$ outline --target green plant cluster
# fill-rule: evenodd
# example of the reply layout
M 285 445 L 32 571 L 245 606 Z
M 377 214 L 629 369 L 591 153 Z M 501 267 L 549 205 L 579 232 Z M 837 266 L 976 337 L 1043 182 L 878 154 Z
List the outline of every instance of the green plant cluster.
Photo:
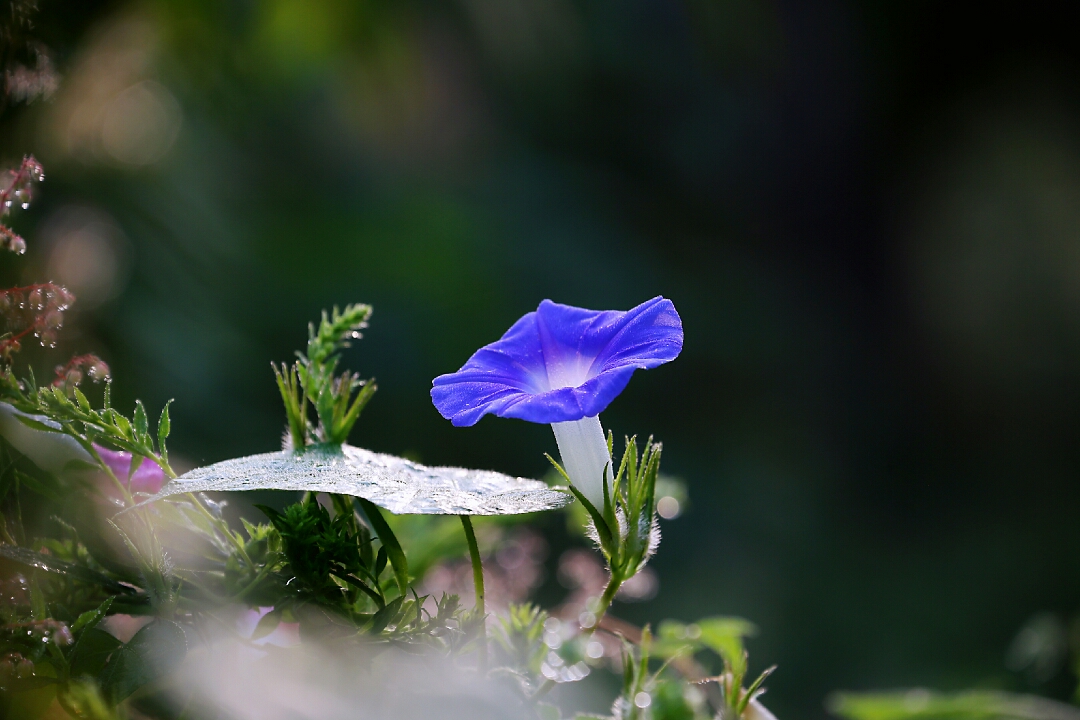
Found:
M 484 608 L 482 556 L 472 524 L 463 516 L 478 586 L 476 607 L 466 607 L 457 595 L 426 596 L 407 558 L 412 555 L 420 571 L 458 558 L 464 546 L 429 524 L 386 518 L 378 506 L 360 497 L 309 494 L 283 508 L 261 505 L 262 523 L 240 518 L 240 530 L 228 522 L 222 503 L 203 495 L 182 494 L 151 502 L 131 489 L 130 480 L 143 461 L 159 468 L 166 482 L 176 477 L 166 449 L 170 423 L 167 405 L 154 429 L 141 402 L 129 418 L 111 405 L 108 383 L 96 406 L 80 388 L 39 387 L 31 377 L 17 381 L 10 366 L 3 369 L 2 400 L 15 409 L 17 421 L 42 439 L 72 438 L 90 459 L 68 463 L 61 473 L 47 473 L 5 440 L 0 442 L 4 544 L 0 545 L 0 570 L 10 602 L 4 604 L 0 642 L 0 699 L 8 716 L 34 718 L 58 706 L 73 717 L 114 718 L 131 709 L 152 717 L 198 717 L 201 710 L 176 704 L 186 659 L 221 638 L 256 649 L 286 628 L 294 628 L 301 645 L 328 648 L 361 669 L 391 650 L 430 656 L 517 694 L 520 716 L 561 717 L 556 689 L 587 677 L 596 666 L 588 646 L 619 584 L 639 570 L 655 547 L 655 491 L 660 445 L 648 442 L 643 452 L 629 439 L 608 504 L 592 519 L 615 582 L 595 612 L 596 621 L 553 649 L 544 629 L 554 618 L 534 605 L 513 606 L 491 618 Z M 359 385 L 354 373 L 337 373 L 337 354 L 371 313 L 362 305 L 331 313 L 311 329 L 307 351 L 291 368 L 276 368 L 290 427 L 303 427 L 304 446 L 343 437 L 374 390 L 374 383 Z M 698 668 L 671 670 L 670 660 L 706 647 L 656 645 L 662 669 L 649 671 L 648 642 L 623 638 L 624 648 L 612 662 L 633 670 L 613 717 L 646 717 L 640 705 L 643 692 L 657 701 L 648 718 L 703 718 L 709 703 L 688 701 L 682 693 Z M 135 458 L 126 476 L 109 468 L 101 448 L 126 451 Z M 229 620 L 239 608 L 264 609 L 250 633 Z M 123 642 L 113 628 L 114 618 L 133 618 L 140 628 Z M 295 415 L 310 403 L 317 421 Z M 393 527 L 410 533 L 400 541 Z

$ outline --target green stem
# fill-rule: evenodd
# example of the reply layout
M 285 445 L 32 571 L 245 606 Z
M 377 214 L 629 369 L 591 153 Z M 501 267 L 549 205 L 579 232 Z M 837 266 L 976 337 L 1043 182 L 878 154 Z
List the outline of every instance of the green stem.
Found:
M 186 495 L 196 508 L 228 539 L 249 567 L 255 568 L 256 564 L 252 560 L 248 554 L 245 546 L 243 542 L 233 534 L 226 521 L 213 515 L 203 504 L 199 498 L 193 493 L 188 492 Z
M 487 646 L 485 596 L 483 571 L 480 554 L 470 517 L 465 514 L 460 516 L 466 537 L 473 569 L 473 576 L 476 599 L 475 608 L 481 619 L 480 656 L 480 668 L 482 672 L 486 672 L 487 666 Z
M 599 626 L 602 619 L 609 608 L 616 594 L 624 581 L 620 574 L 612 571 L 612 575 L 606 588 L 600 599 L 600 602 L 595 613 L 595 621 L 591 627 L 585 629 L 583 634 L 587 636 L 592 634 Z

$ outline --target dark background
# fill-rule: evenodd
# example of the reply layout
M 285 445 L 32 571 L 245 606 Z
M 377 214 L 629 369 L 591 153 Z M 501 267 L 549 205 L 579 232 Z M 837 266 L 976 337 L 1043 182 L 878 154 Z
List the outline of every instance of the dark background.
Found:
M 472 429 L 453 429 L 429 404 L 430 379 L 455 368 L 545 297 L 585 307 L 625 309 L 659 293 L 672 299 L 685 321 L 686 349 L 676 363 L 639 375 L 602 418 L 617 433 L 652 433 L 665 442 L 664 468 L 689 483 L 690 512 L 665 526 L 656 599 L 615 611 L 638 622 L 734 613 L 762 628 L 750 645 L 752 669 L 778 662 L 767 702 L 780 718 L 822 717 L 824 696 L 834 689 L 998 687 L 1066 696 L 1075 682 L 1065 670 L 1036 679 L 1005 669 L 1006 649 L 1027 618 L 1047 610 L 1068 622 L 1080 599 L 1078 410 L 1080 405 L 1080 47 L 1065 3 L 970 7 L 923 2 L 767 2 L 759 0 L 458 0 L 451 2 L 323 0 L 88 2 L 41 1 L 32 35 L 49 48 L 61 85 L 51 97 L 0 115 L 0 159 L 9 164 L 32 151 L 48 175 L 35 207 L 12 221 L 29 242 L 27 257 L 3 263 L 5 280 L 63 280 L 81 297 L 57 354 L 35 361 L 45 369 L 73 352 L 97 351 L 112 365 L 120 402 L 142 398 L 153 408 L 174 396 L 172 451 L 192 465 L 276 447 L 284 423 L 268 362 L 288 359 L 321 308 L 360 300 L 376 306 L 372 327 L 346 360 L 381 386 L 352 437 L 358 445 L 420 458 L 540 477 L 555 446 L 549 428 L 489 417 Z M 79 290 L 79 270 L 97 262 L 113 281 Z

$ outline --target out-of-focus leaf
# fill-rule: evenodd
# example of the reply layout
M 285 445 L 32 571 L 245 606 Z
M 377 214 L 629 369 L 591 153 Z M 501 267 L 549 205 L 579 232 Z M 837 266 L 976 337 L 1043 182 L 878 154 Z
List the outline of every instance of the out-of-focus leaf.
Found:
M 110 658 L 100 676 L 101 687 L 106 698 L 112 705 L 126 698 L 142 686 L 165 675 L 182 661 L 186 653 L 186 640 L 182 629 L 175 623 L 167 620 L 157 619 L 137 632 L 130 641 L 117 650 Z
M 537 703 L 535 707 L 536 713 L 540 720 L 561 720 L 562 718 L 561 712 L 557 706 L 547 703 Z
M 110 655 L 123 645 L 120 641 L 107 632 L 95 627 L 89 627 L 82 633 L 72 651 L 70 659 L 70 673 L 73 678 L 84 676 L 97 676 L 105 666 Z
M 41 481 L 28 474 L 22 472 L 14 469 L 13 473 L 16 477 L 20 485 L 35 493 L 55 502 L 62 502 L 62 497 L 59 491 L 52 487 L 46 482 Z
M 279 609 L 274 609 L 261 617 L 255 627 L 250 638 L 253 642 L 269 635 L 277 629 L 282 619 L 283 611 Z
M 735 617 L 714 617 L 700 620 L 695 624 L 700 630 L 700 639 L 703 644 L 719 654 L 728 661 L 736 672 L 742 674 L 746 672 L 743 639 L 755 635 L 758 630 L 754 624 L 744 619 Z
M 396 456 L 377 453 L 351 446 L 315 445 L 300 451 L 284 451 L 237 458 L 194 470 L 169 483 L 151 500 L 186 492 L 256 490 L 272 489 L 335 493 L 360 497 L 396 514 L 508 515 L 556 509 L 569 504 L 571 497 L 538 481 L 512 477 L 495 472 L 445 467 L 427 467 Z
M 827 705 L 831 713 L 852 720 L 1080 720 L 1080 708 L 1041 697 L 992 691 L 971 691 L 955 693 L 936 693 L 921 688 L 903 691 L 884 693 L 836 693 L 829 698 Z
M 32 568 L 55 574 L 64 575 L 85 583 L 96 585 L 111 592 L 128 594 L 135 593 L 135 589 L 117 582 L 103 574 L 93 570 L 49 556 L 40 554 L 23 547 L 11 545 L 0 545 L 0 556 Z

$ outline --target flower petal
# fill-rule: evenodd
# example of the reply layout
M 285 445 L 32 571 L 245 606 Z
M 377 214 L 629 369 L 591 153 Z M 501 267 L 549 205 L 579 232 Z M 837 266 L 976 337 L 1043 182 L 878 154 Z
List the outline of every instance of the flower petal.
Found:
M 674 359 L 682 349 L 683 337 L 681 321 L 671 302 L 659 296 L 628 311 L 593 311 L 543 300 L 537 311 L 526 314 L 498 341 L 478 350 L 458 372 L 437 377 L 430 394 L 438 411 L 457 426 L 473 425 L 486 413 L 541 423 L 564 422 L 598 415 L 625 388 L 634 370 L 651 368 Z

